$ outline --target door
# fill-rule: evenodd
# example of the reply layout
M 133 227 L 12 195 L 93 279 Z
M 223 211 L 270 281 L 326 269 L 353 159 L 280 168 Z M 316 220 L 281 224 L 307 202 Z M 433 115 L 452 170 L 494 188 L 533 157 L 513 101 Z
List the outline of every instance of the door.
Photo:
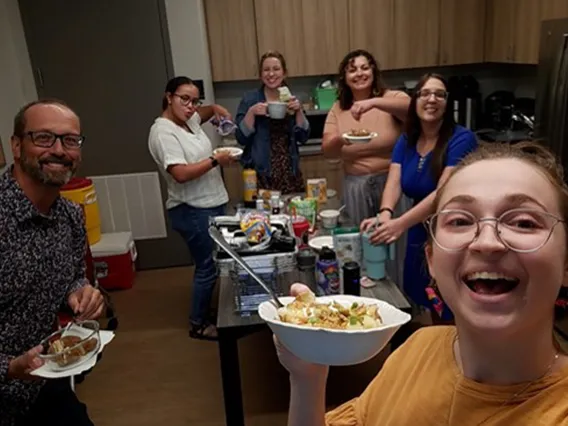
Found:
M 515 6 L 515 0 L 487 0 L 487 12 L 486 16 L 487 20 L 485 28 L 485 62 L 512 62 L 514 54 L 515 30 L 515 25 L 513 17 Z
M 156 167 L 148 151 L 147 142 L 149 128 L 159 111 L 165 85 L 172 71 L 163 0 L 109 0 L 87 1 L 49 0 L 19 0 L 27 43 L 40 97 L 55 97 L 66 101 L 81 117 L 83 131 L 87 137 L 83 153 L 82 175 L 112 175 L 156 171 Z M 190 258 L 183 241 L 169 228 L 167 239 L 137 241 L 140 269 L 188 264 Z M 162 181 L 162 198 L 167 194 Z

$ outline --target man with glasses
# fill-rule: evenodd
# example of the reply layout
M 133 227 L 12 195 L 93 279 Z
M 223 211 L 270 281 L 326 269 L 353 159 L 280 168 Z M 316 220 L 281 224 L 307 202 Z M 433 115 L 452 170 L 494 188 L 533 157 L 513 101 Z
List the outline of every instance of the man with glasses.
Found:
M 40 423 L 75 426 L 92 425 L 84 405 L 80 403 L 71 389 L 68 379 L 43 381 L 32 373 L 43 364 L 38 355 L 44 350 L 38 344 L 52 332 L 60 309 L 68 305 L 77 320 L 94 319 L 101 315 L 104 307 L 104 298 L 86 279 L 85 251 L 87 242 L 83 216 L 80 208 L 60 196 L 60 188 L 71 179 L 81 161 L 81 148 L 84 141 L 78 116 L 62 102 L 54 100 L 40 100 L 24 106 L 15 117 L 13 135 L 11 141 L 14 163 L 0 178 L 0 426 L 36 425 Z

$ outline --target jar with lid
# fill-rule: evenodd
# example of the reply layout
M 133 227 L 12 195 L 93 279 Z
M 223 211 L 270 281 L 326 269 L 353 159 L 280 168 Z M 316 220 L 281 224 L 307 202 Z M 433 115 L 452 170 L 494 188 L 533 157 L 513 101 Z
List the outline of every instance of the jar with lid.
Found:
M 280 214 L 280 196 L 277 194 L 273 194 L 270 200 L 271 212 L 274 216 Z

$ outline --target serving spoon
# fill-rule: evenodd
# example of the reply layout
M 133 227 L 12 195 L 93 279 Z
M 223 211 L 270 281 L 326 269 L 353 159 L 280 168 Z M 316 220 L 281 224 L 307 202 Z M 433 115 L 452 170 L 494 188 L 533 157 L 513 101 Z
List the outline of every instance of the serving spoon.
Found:
M 275 305 L 279 308 L 284 306 L 274 291 L 266 284 L 262 278 L 254 272 L 254 271 L 230 245 L 225 239 L 220 231 L 214 226 L 210 226 L 209 230 L 209 234 L 214 241 L 232 258 L 259 284 L 263 287 L 266 292 L 271 296 Z

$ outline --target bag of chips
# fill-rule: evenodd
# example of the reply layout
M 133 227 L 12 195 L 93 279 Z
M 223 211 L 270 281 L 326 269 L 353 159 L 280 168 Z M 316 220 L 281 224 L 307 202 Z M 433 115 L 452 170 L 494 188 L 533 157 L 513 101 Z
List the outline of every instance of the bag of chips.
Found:
M 254 244 L 258 244 L 272 236 L 272 232 L 268 216 L 256 211 L 245 214 L 240 223 L 241 229 L 245 234 L 249 243 Z

